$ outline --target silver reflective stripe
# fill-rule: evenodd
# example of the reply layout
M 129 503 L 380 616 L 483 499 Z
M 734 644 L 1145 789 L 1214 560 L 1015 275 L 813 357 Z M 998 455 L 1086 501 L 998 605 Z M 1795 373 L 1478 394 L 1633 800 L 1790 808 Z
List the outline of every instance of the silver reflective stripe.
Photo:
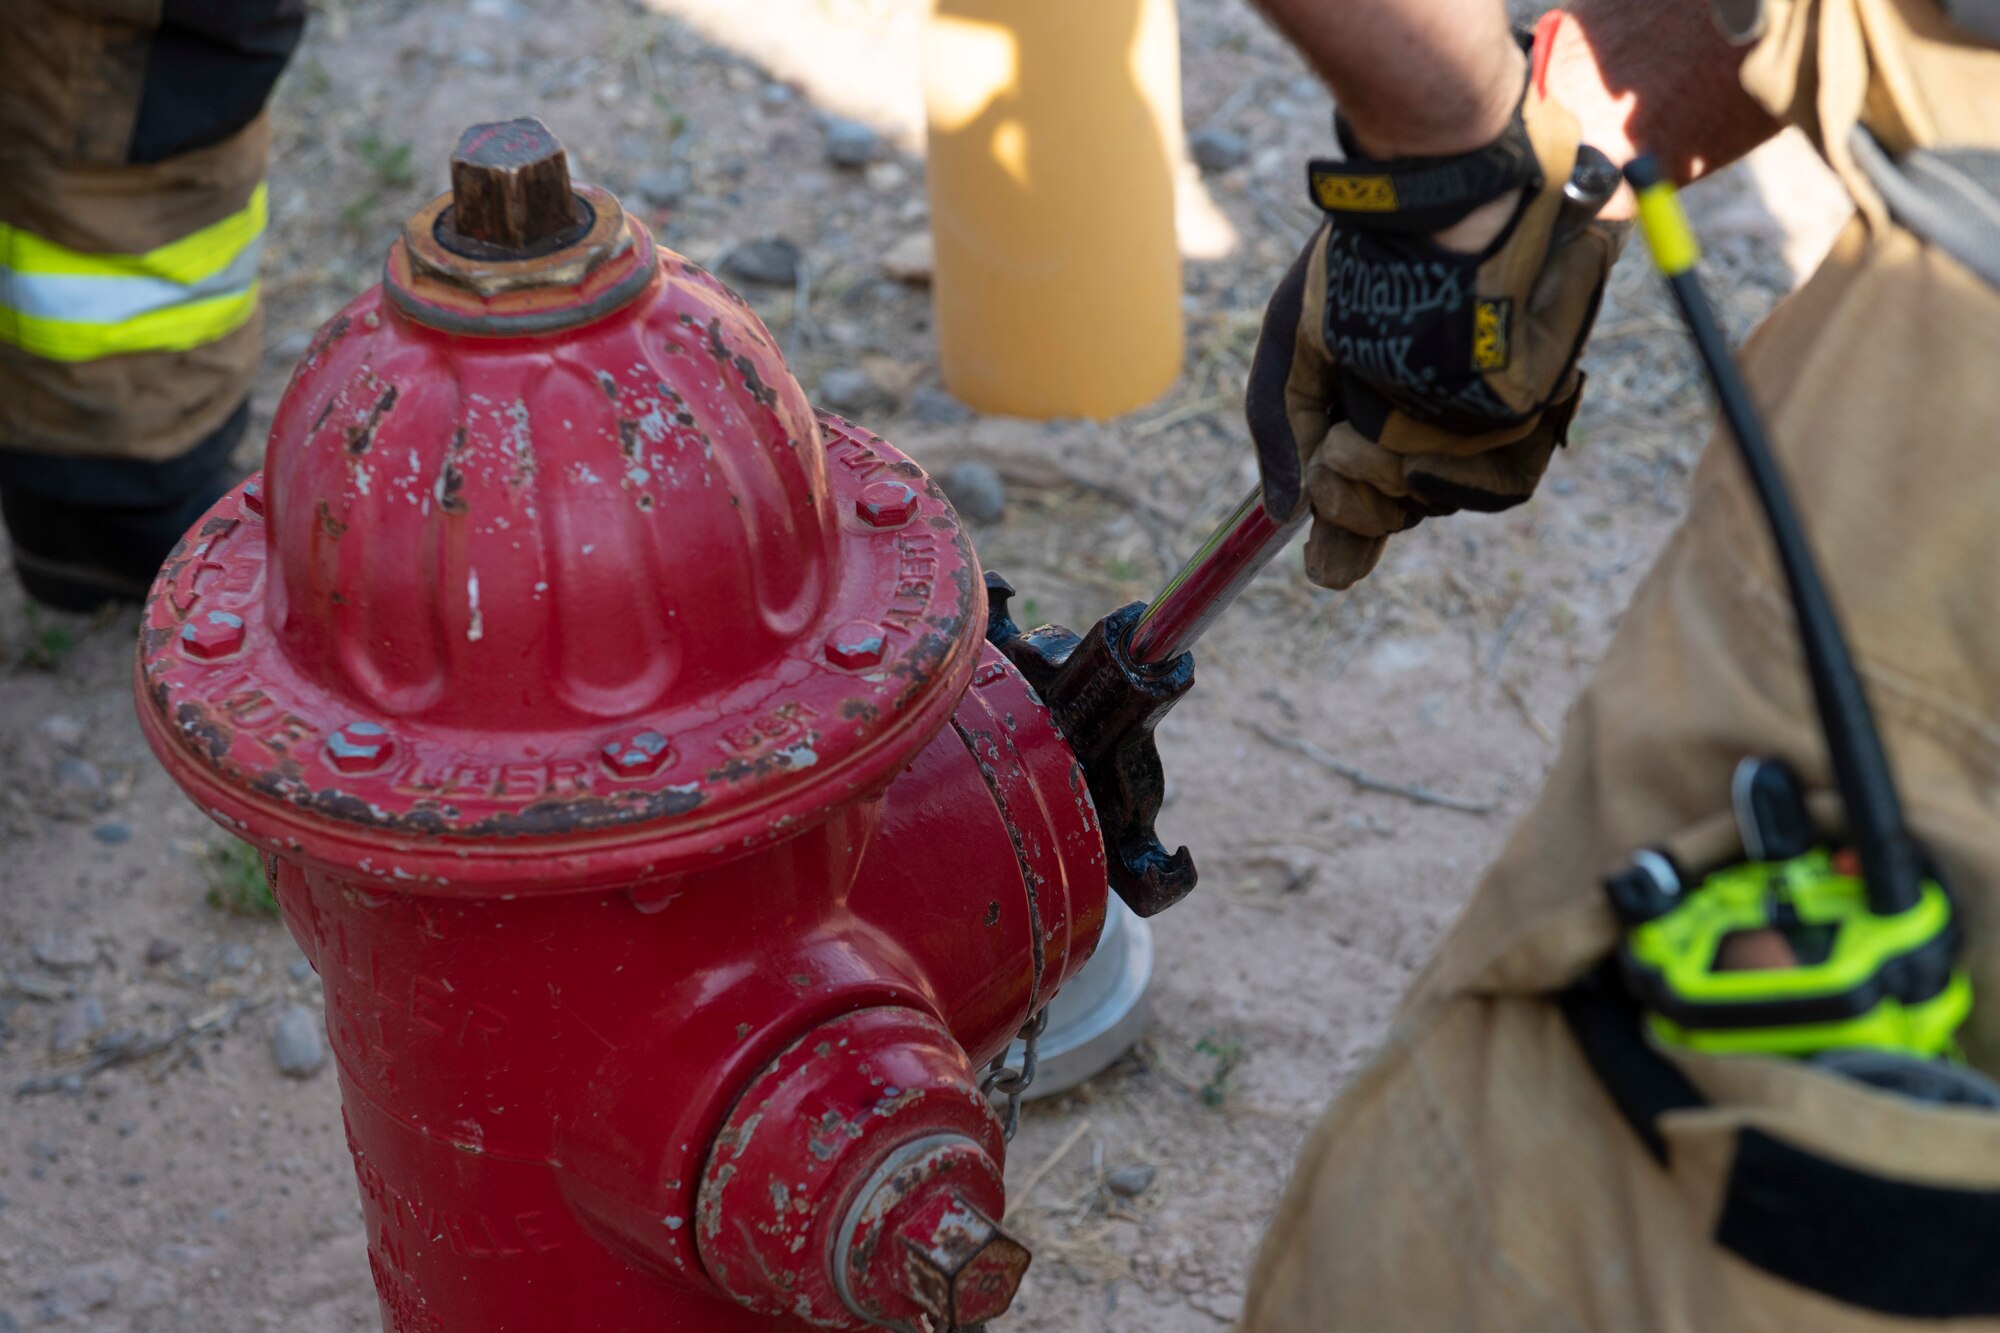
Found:
M 263 239 L 261 235 L 247 245 L 228 267 L 194 284 L 183 284 L 154 277 L 31 273 L 18 273 L 0 262 L 0 307 L 28 316 L 67 322 L 114 325 L 154 312 L 248 290 L 257 277 Z

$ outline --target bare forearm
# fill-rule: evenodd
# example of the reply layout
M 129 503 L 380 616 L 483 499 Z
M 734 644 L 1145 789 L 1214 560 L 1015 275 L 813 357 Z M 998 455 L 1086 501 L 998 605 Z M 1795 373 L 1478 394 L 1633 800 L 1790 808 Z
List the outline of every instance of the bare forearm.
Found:
M 1500 0 L 1256 0 L 1332 89 L 1363 148 L 1375 156 L 1439 155 L 1475 149 L 1499 136 L 1520 97 L 1525 72 Z M 1682 182 L 1692 180 L 1742 156 L 1776 131 L 1777 125 L 1741 88 L 1736 74 L 1743 52 L 1723 41 L 1709 18 L 1709 0 L 1573 0 L 1557 32 L 1547 71 L 1549 93 L 1580 118 L 1584 139 L 1622 163 L 1641 148 L 1659 154 Z
M 1741 88 L 1738 72 L 1744 51 L 1725 42 L 1710 18 L 1709 0 L 1573 0 L 1558 30 L 1547 73 L 1550 93 L 1580 119 L 1584 139 L 1622 164 L 1641 150 L 1658 154 L 1676 180 L 1686 184 L 1733 162 L 1775 134 L 1781 126 Z M 1629 200 L 1614 200 L 1613 214 L 1629 211 Z
M 1361 146 L 1377 157 L 1434 156 L 1474 150 L 1493 140 L 1504 129 L 1520 96 L 1524 61 L 1511 37 L 1503 0 L 1255 0 L 1332 89 Z

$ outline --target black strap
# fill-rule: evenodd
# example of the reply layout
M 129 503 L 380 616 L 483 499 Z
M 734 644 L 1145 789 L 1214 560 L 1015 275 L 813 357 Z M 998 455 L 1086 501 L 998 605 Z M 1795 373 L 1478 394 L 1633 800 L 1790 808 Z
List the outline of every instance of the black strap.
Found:
M 1372 159 L 1358 153 L 1344 118 L 1336 117 L 1336 130 L 1347 153 L 1343 159 L 1314 159 L 1308 163 L 1308 188 L 1312 203 L 1345 226 L 1360 230 L 1424 236 L 1451 226 L 1483 204 L 1524 187 L 1535 191 L 1543 184 L 1540 167 L 1518 106 L 1508 126 L 1494 142 L 1471 152 L 1446 156 Z
M 1858 165 L 1881 196 L 1894 219 L 1926 242 L 1942 250 L 1992 286 L 2000 290 L 2000 153 L 1975 149 L 1913 150 L 1892 158 L 1868 130 L 1857 126 L 1850 137 L 1850 146 Z
M 154 163 L 219 142 L 242 130 L 260 113 L 302 34 L 307 15 L 306 0 L 162 0 L 158 27 L 150 42 L 128 157 L 133 164 Z
M 1584 1055 L 1623 1115 L 1658 1163 L 1667 1164 L 1667 1146 L 1658 1126 L 1659 1118 L 1670 1111 L 1700 1108 L 1707 1100 L 1678 1067 L 1661 1056 L 1644 1040 L 1639 1026 L 1641 1011 L 1620 985 L 1615 972 L 1607 968 L 1557 995 L 1557 1002 Z
M 1896 1317 L 1920 1320 L 2000 1316 L 2000 1191 L 1944 1188 L 1881 1176 L 1821 1157 L 1759 1129 L 1738 1129 L 1730 1177 L 1713 1238 L 1718 1245 L 1768 1274 L 1853 1306 Z M 1658 1122 L 1667 1113 L 1708 1104 L 1684 1073 L 1649 1044 L 1643 1034 L 1641 1012 L 1608 966 L 1555 998 L 1586 1060 L 1650 1154 L 1664 1166 L 1670 1154 Z

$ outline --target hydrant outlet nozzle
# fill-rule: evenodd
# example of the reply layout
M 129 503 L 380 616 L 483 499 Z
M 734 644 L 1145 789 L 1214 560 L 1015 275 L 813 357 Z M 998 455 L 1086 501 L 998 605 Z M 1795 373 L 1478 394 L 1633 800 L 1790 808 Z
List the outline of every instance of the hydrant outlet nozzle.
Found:
M 801 1317 L 825 1328 L 916 1327 L 925 1315 L 939 1331 L 982 1321 L 1006 1310 L 1028 1264 L 1029 1252 L 991 1220 L 1005 1213 L 1004 1135 L 964 1052 L 937 1020 L 913 1009 L 885 1005 L 839 1017 L 805 1034 L 750 1082 L 715 1140 L 703 1174 L 696 1219 L 697 1245 L 710 1278 L 744 1305 L 760 1313 Z
M 996 1165 L 975 1142 L 958 1135 L 939 1135 L 909 1143 L 890 1156 L 858 1192 L 839 1233 L 834 1262 L 841 1296 L 850 1311 L 878 1325 L 913 1326 L 921 1314 L 937 1329 L 956 1329 L 996 1319 L 1009 1308 L 1031 1260 L 1031 1253 L 969 1195 L 989 1201 Z

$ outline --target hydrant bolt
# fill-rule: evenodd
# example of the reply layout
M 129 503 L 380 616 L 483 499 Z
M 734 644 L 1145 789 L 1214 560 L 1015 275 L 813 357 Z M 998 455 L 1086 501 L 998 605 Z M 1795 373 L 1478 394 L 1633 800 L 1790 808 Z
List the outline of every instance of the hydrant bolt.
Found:
M 393 749 L 393 742 L 383 726 L 374 722 L 358 721 L 347 723 L 327 736 L 325 748 L 329 761 L 335 769 L 345 774 L 356 775 L 374 771 L 386 763 Z
M 892 1239 L 905 1250 L 904 1269 L 910 1292 L 928 1315 L 948 1328 L 987 1322 L 1006 1312 L 1032 1258 L 1027 1250 L 976 1207 L 954 1192 L 936 1195 L 899 1225 Z
M 864 669 L 880 665 L 886 653 L 886 633 L 880 625 L 866 622 L 850 622 L 839 627 L 826 641 L 826 657 L 831 664 L 849 669 Z
M 916 491 L 902 482 L 877 482 L 865 487 L 856 503 L 856 514 L 871 527 L 884 528 L 898 527 L 908 522 L 916 508 Z
M 245 625 L 242 618 L 232 613 L 212 610 L 195 616 L 183 625 L 180 634 L 183 652 L 189 657 L 201 661 L 214 661 L 234 654 L 242 648 L 245 640 Z
M 648 729 L 609 739 L 601 748 L 604 765 L 615 777 L 631 779 L 648 777 L 662 770 L 674 757 L 673 748 L 665 736 L 655 730 Z

